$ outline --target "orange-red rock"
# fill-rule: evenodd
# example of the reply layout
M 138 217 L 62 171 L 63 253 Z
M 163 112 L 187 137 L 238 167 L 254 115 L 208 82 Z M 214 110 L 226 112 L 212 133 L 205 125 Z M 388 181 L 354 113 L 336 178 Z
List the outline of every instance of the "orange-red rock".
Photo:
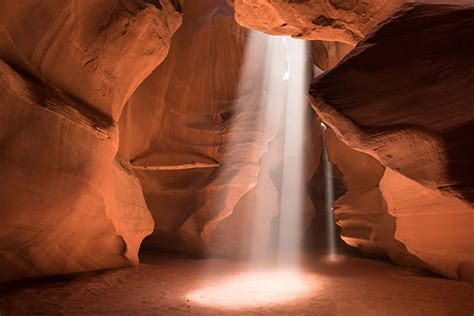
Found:
M 337 136 L 350 147 L 374 157 L 386 168 L 380 187 L 390 214 L 396 218 L 395 238 L 403 243 L 409 252 L 421 259 L 435 271 L 450 277 L 472 279 L 474 244 L 470 241 L 474 239 L 472 227 L 474 177 L 467 170 L 474 168 L 474 144 L 470 135 L 474 129 L 474 117 L 470 107 L 474 102 L 474 85 L 472 52 L 474 48 L 471 38 L 474 34 L 472 5 L 459 6 L 424 4 L 409 4 L 387 23 L 361 43 L 334 69 L 315 80 L 310 89 L 314 107 L 324 122 L 333 128 Z
M 330 41 L 356 44 L 368 34 L 379 23 L 387 19 L 405 0 L 372 0 L 368 1 L 350 0 L 299 0 L 281 1 L 259 0 L 233 0 L 235 9 L 236 20 L 243 26 L 275 35 L 290 35 L 301 39 Z
M 387 254 L 391 259 L 400 264 L 423 267 L 424 263 L 410 254 L 403 243 L 397 240 L 398 224 L 395 217 L 390 212 L 392 205 L 387 205 L 380 187 L 380 181 L 386 169 L 375 159 L 367 154 L 352 149 L 338 139 L 332 130 L 327 130 L 326 135 L 326 141 L 330 160 L 342 174 L 342 179 L 348 191 L 333 203 L 335 220 L 341 228 L 341 237 L 348 244 L 359 249 L 364 253 L 376 256 Z
M 474 163 L 471 138 L 465 136 L 471 133 L 474 117 L 469 105 L 474 101 L 473 78 L 470 70 L 474 62 L 471 57 L 473 45 L 469 39 L 472 32 L 472 8 L 437 5 L 418 5 L 406 6 L 392 22 L 387 24 L 353 51 L 345 62 L 317 80 L 310 91 L 316 109 L 325 122 L 333 126 L 336 132 L 346 143 L 372 155 L 386 166 L 392 168 L 426 186 L 471 200 L 473 196 L 474 176 L 461 170 L 470 170 Z M 415 35 L 414 29 L 423 29 L 423 33 Z
M 259 168 L 258 162 L 267 149 L 266 145 L 274 136 L 277 129 L 264 131 L 257 116 L 263 114 L 264 108 L 259 108 L 261 95 L 261 68 L 253 68 L 254 80 L 242 83 L 241 90 L 249 92 L 238 97 L 238 86 L 241 67 L 244 62 L 244 44 L 247 38 L 247 31 L 237 25 L 232 16 L 226 17 L 220 14 L 206 18 L 208 12 L 199 6 L 184 6 L 184 23 L 173 39 L 169 57 L 140 87 L 128 103 L 121 121 L 121 154 L 135 166 L 146 166 L 151 169 L 161 166 L 174 166 L 198 163 L 209 168 L 167 171 L 147 170 L 137 170 L 149 206 L 156 220 L 155 234 L 147 240 L 146 245 L 154 248 L 185 251 L 202 254 L 216 225 L 231 213 L 238 200 L 256 184 Z M 264 50 L 255 48 L 256 57 L 263 56 Z M 209 3 L 209 10 L 215 4 Z
M 343 240 L 369 254 L 388 254 L 396 263 L 425 267 L 451 278 L 474 280 L 474 184 L 473 117 L 474 91 L 473 61 L 474 8 L 470 0 L 383 1 L 296 0 L 284 1 L 256 0 L 168 0 L 40 1 L 26 0 L 0 4 L 0 281 L 25 277 L 69 273 L 138 263 L 138 252 L 143 238 L 155 230 L 145 243 L 147 248 L 191 253 L 233 256 L 265 251 L 272 238 L 272 227 L 278 219 L 282 164 L 291 163 L 290 155 L 284 156 L 281 99 L 266 96 L 265 80 L 272 76 L 280 78 L 286 70 L 272 65 L 269 77 L 263 39 L 256 47 L 248 44 L 252 36 L 263 37 L 237 24 L 272 34 L 288 35 L 312 41 L 313 64 L 328 72 L 313 82 L 310 92 L 317 115 L 306 133 L 313 137 L 307 143 L 308 168 L 305 181 L 317 181 L 321 141 L 319 118 L 335 132 L 328 130 L 325 139 L 341 190 L 333 208 Z M 180 23 L 184 4 L 184 23 L 171 41 Z M 319 195 L 315 200 L 316 208 L 322 202 Z M 260 232 L 258 241 L 252 231 Z M 263 117 L 272 108 L 272 116 Z
M 68 2 L 51 0 L 39 3 L 35 1 L 7 2 L 0 3 L 0 148 L 0 178 L 0 281 L 26 277 L 59 274 L 121 266 L 138 263 L 138 252 L 142 239 L 153 231 L 153 220 L 147 208 L 140 184 L 131 171 L 114 159 L 118 148 L 119 133 L 116 123 L 126 100 L 140 83 L 164 58 L 168 50 L 170 38 L 181 22 L 180 4 L 175 1 L 161 1 L 152 5 L 140 0 L 115 0 L 96 2 Z
M 353 48 L 353 46 L 348 44 L 338 42 L 316 41 L 311 41 L 311 52 L 312 58 L 314 65 L 322 70 L 327 71 L 331 69 L 337 65 Z
M 141 0 L 71 1 L 54 0 L 42 1 L 26 0 L 28 1 L 3 1 L 0 5 L 0 58 L 41 80 L 46 81 L 101 112 L 117 120 L 126 101 L 138 86 L 165 57 L 168 51 L 171 37 L 181 22 L 181 15 L 176 9 L 177 1 L 161 0 L 154 5 Z
M 125 265 L 138 262 L 137 252 L 142 238 L 152 231 L 153 221 L 147 209 L 137 180 L 113 162 L 118 144 L 117 128 L 110 118 L 73 99 L 56 89 L 20 75 L 2 61 L 0 65 L 0 85 L 2 110 L 0 116 L 0 135 L 1 143 L 0 176 L 3 180 L 0 184 L 0 281 L 24 277 L 67 273 Z
M 474 218 L 474 211 L 471 206 L 456 198 L 443 195 L 439 192 L 431 190 L 404 176 L 387 168 L 380 182 L 380 189 L 386 202 L 389 213 L 396 218 L 396 239 L 402 242 L 407 247 L 408 251 L 427 263 L 430 269 L 451 278 L 469 280 L 474 281 L 474 240 L 473 236 Z

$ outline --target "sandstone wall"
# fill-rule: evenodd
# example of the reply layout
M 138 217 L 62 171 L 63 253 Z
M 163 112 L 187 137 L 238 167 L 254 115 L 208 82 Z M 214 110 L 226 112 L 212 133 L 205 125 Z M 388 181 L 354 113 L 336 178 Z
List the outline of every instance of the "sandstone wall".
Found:
M 271 34 L 289 35 L 312 40 L 313 64 L 328 72 L 315 80 L 310 89 L 314 108 L 323 122 L 334 130 L 335 134 L 329 133 L 328 138 L 332 161 L 341 172 L 348 190 L 335 204 L 335 212 L 344 240 L 368 253 L 385 253 L 398 263 L 428 267 L 434 271 L 453 278 L 472 279 L 473 245 L 472 225 L 473 181 L 472 173 L 474 158 L 472 139 L 473 125 L 473 41 L 473 2 L 468 0 L 372 1 L 297 1 L 281 2 L 258 0 L 232 0 L 236 13 L 236 19 L 242 25 Z
M 472 52 L 474 47 L 471 39 L 474 32 L 471 5 L 415 4 L 407 4 L 393 17 L 362 42 L 335 68 L 314 81 L 310 90 L 314 108 L 324 122 L 333 128 L 337 137 L 350 147 L 373 157 L 375 163 L 386 168 L 378 184 L 378 197 L 382 194 L 389 214 L 396 219 L 395 238 L 404 244 L 407 250 L 425 263 L 434 271 L 453 278 L 472 279 L 472 267 L 474 250 L 472 225 L 473 177 L 468 170 L 472 170 L 474 162 L 472 136 L 474 117 L 471 109 L 474 99 L 473 63 Z M 358 239 L 365 235 L 362 231 L 356 234 Z M 372 208 L 368 208 L 363 213 L 370 214 Z M 389 252 L 389 247 L 383 246 L 384 251 Z M 374 173 L 367 170 L 366 175 Z
M 3 1 L 0 6 L 0 158 L 0 281 L 26 277 L 69 273 L 138 263 L 138 249 L 143 238 L 153 230 L 153 220 L 147 208 L 140 185 L 132 171 L 123 167 L 115 158 L 119 142 L 119 131 L 116 123 L 125 102 L 139 84 L 164 58 L 168 50 L 170 38 L 180 23 L 181 17 L 177 1 L 160 1 L 160 5 L 152 5 L 139 0 L 79 1 Z
M 232 15 L 226 16 L 231 8 L 220 5 L 211 15 L 198 4 L 184 7 L 184 23 L 173 39 L 169 56 L 140 87 L 128 103 L 121 121 L 121 138 L 120 153 L 138 173 L 148 203 L 156 222 L 155 232 L 144 244 L 146 248 L 192 253 L 198 255 L 208 254 L 233 255 L 245 254 L 249 250 L 240 239 L 248 235 L 249 223 L 255 223 L 269 234 L 271 218 L 277 214 L 277 190 L 268 172 L 280 161 L 266 163 L 264 157 L 277 134 L 281 121 L 282 110 L 273 111 L 268 107 L 281 108 L 276 100 L 272 103 L 265 94 L 265 64 L 269 62 L 265 59 L 267 38 L 259 34 L 251 34 L 237 24 Z M 264 205 L 250 209 L 243 206 L 256 198 L 256 193 L 265 195 Z M 273 69 L 275 78 L 282 78 L 286 69 Z M 266 116 L 266 111 L 272 111 L 273 116 Z M 218 229 L 221 222 L 225 225 Z
M 366 36 L 374 27 L 392 14 L 405 1 L 401 0 L 372 0 L 368 1 L 352 0 L 299 0 L 281 1 L 259 0 L 233 0 L 236 19 L 240 25 L 274 35 L 290 35 L 294 37 L 309 40 L 318 40 L 347 43 L 354 45 Z

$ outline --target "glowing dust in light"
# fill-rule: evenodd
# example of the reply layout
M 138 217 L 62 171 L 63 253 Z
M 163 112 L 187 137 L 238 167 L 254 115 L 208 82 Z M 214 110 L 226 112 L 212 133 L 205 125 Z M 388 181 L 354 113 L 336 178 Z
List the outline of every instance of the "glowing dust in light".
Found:
M 230 308 L 241 308 L 259 306 L 270 304 L 286 303 L 304 298 L 313 293 L 317 283 L 314 275 L 308 274 L 304 274 L 295 270 L 289 270 L 279 269 L 277 270 L 244 272 L 225 279 L 218 283 L 192 291 L 186 295 L 186 298 L 201 305 Z

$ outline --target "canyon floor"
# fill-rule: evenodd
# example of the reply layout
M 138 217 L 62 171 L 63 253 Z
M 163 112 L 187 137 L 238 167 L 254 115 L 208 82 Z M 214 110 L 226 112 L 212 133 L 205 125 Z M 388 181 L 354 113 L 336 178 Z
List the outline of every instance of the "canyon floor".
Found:
M 252 266 L 247 262 L 218 259 L 201 260 L 144 253 L 141 265 L 135 267 L 77 274 L 60 277 L 35 279 L 4 284 L 0 286 L 0 315 L 58 314 L 77 315 L 224 315 L 417 315 L 474 315 L 474 284 L 440 278 L 418 270 L 401 268 L 384 262 L 352 257 L 340 257 L 335 261 L 319 255 L 305 256 L 297 275 L 278 268 L 274 274 L 272 268 L 259 269 Z

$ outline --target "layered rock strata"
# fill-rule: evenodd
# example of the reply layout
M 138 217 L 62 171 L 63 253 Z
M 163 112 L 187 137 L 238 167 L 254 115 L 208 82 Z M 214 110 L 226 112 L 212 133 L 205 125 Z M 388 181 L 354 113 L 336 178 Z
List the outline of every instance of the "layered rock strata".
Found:
M 0 251 L 1 281 L 24 277 L 66 273 L 120 266 L 138 262 L 137 254 L 140 241 L 152 230 L 153 222 L 148 211 L 138 182 L 119 165 L 113 163 L 118 144 L 117 127 L 110 118 L 80 103 L 58 90 L 18 74 L 8 65 L 0 63 L 0 89 L 2 93 L 2 103 L 0 137 L 1 143 L 0 226 L 1 238 Z
M 465 171 L 473 168 L 474 158 L 472 135 L 474 117 L 470 107 L 474 101 L 474 84 L 472 51 L 474 47 L 470 39 L 474 34 L 473 13 L 474 8 L 470 5 L 414 4 L 406 5 L 357 47 L 334 69 L 315 80 L 310 89 L 314 108 L 323 121 L 334 129 L 336 135 L 348 146 L 375 158 L 381 166 L 386 168 L 380 181 L 379 189 L 387 205 L 388 211 L 396 220 L 394 237 L 404 244 L 409 252 L 425 262 L 432 270 L 450 277 L 472 279 L 472 268 L 474 248 L 472 230 L 474 182 L 471 173 Z M 366 175 L 373 174 L 373 170 L 367 170 Z M 383 245 L 384 252 L 389 249 Z M 368 208 L 363 212 L 370 213 Z
M 153 220 L 147 208 L 140 185 L 130 169 L 125 169 L 115 158 L 119 135 L 116 122 L 127 99 L 144 78 L 163 60 L 168 50 L 170 38 L 182 20 L 178 1 L 162 1 L 152 4 L 137 0 L 111 0 L 100 3 L 52 1 L 38 1 L 5 2 L 0 5 L 0 91 L 0 148 L 0 176 L 2 180 L 0 187 L 0 281 L 26 277 L 67 273 L 127 265 L 138 262 L 138 249 L 144 237 L 153 231 Z
M 244 61 L 246 40 L 250 37 L 248 32 L 236 24 L 232 16 L 209 15 L 198 5 L 184 7 L 184 24 L 173 39 L 170 54 L 163 64 L 143 83 L 128 103 L 120 125 L 122 132 L 120 154 L 128 160 L 139 176 L 146 199 L 156 221 L 155 233 L 146 241 L 145 246 L 161 250 L 184 251 L 202 255 L 206 250 L 212 233 L 219 222 L 231 214 L 238 200 L 256 185 L 259 169 L 258 162 L 267 150 L 267 143 L 275 137 L 276 129 L 275 124 L 264 129 L 263 124 L 265 108 L 260 106 L 263 94 L 262 65 L 256 68 L 254 62 L 264 57 L 265 40 L 258 41 L 250 48 L 253 58 Z M 242 69 L 247 69 L 246 80 L 239 81 Z

